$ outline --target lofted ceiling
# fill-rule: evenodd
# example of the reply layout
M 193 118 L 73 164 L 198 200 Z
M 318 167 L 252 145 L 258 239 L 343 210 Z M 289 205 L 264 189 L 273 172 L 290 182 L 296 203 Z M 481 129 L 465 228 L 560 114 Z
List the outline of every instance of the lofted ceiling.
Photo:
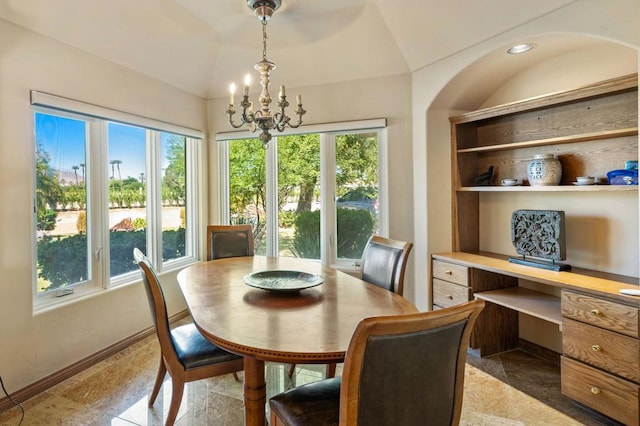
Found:
M 446 0 L 282 0 L 283 4 L 268 24 L 268 59 L 278 65 L 272 76 L 272 85 L 286 84 L 288 88 L 402 74 L 417 70 L 570 3 L 576 0 Z M 261 59 L 261 25 L 244 0 L 116 0 L 98 1 L 76 0 L 3 0 L 0 4 L 0 18 L 202 97 L 211 98 L 224 96 L 233 80 L 238 84 L 247 72 L 253 72 L 253 64 Z M 550 51 L 546 55 L 558 54 Z

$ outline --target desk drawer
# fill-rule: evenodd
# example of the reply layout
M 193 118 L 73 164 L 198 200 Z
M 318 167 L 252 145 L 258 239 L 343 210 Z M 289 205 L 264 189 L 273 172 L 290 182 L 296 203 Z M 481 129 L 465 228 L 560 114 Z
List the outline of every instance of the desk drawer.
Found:
M 563 336 L 562 340 L 563 352 L 566 355 L 636 382 L 640 382 L 640 340 L 564 318 L 563 323 Z
M 432 260 L 432 274 L 434 278 L 438 278 L 447 281 L 459 284 L 464 286 L 468 286 L 468 269 L 467 267 L 437 260 Z
M 638 425 L 640 412 L 639 404 L 640 392 L 640 386 L 581 363 L 563 356 L 561 360 L 561 383 L 562 393 L 572 399 L 590 407 L 614 419 L 627 425 Z
M 630 336 L 638 338 L 639 318 L 638 308 L 607 301 L 592 297 L 568 291 L 562 291 L 562 300 L 561 305 L 562 315 L 569 318 Z
M 464 303 L 470 300 L 471 290 L 470 288 L 434 278 L 433 281 L 433 303 L 441 307 L 447 307 Z

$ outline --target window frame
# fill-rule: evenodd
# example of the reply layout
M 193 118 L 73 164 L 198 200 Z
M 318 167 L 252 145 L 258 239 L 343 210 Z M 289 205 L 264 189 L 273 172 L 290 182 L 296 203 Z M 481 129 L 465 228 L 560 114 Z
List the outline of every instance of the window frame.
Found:
M 266 153 L 267 216 L 267 256 L 277 256 L 278 237 L 277 202 L 277 142 L 278 136 L 315 133 L 320 136 L 320 190 L 322 203 L 321 216 L 321 255 L 320 262 L 341 270 L 351 271 L 359 269 L 361 259 L 338 259 L 335 243 L 337 234 L 336 211 L 336 182 L 335 178 L 336 166 L 336 136 L 347 134 L 366 133 L 376 133 L 378 141 L 378 198 L 379 202 L 378 223 L 378 234 L 384 236 L 388 235 L 388 175 L 387 169 L 388 149 L 386 119 L 372 119 L 359 121 L 331 123 L 318 125 L 304 126 L 296 130 L 288 129 L 273 136 Z M 229 223 L 229 182 L 229 141 L 256 138 L 256 134 L 249 132 L 223 132 L 215 135 L 218 143 L 219 163 L 219 189 L 221 205 L 220 217 L 223 223 Z
M 32 163 L 32 249 L 33 309 L 36 314 L 79 300 L 140 281 L 139 271 L 135 270 L 111 277 L 109 269 L 110 255 L 109 242 L 109 196 L 107 188 L 109 183 L 108 158 L 108 126 L 110 122 L 143 128 L 145 132 L 146 173 L 150 173 L 146 181 L 147 255 L 160 273 L 174 271 L 199 261 L 199 231 L 201 227 L 201 203 L 200 183 L 202 150 L 204 132 L 131 114 L 36 91 L 31 91 L 31 113 L 33 158 Z M 72 285 L 73 292 L 63 297 L 55 290 L 38 293 L 37 280 L 37 268 L 36 185 L 35 173 L 37 137 L 35 123 L 36 112 L 85 122 L 86 170 L 85 181 L 87 185 L 86 201 L 87 223 L 87 238 L 90 280 Z M 162 206 L 161 190 L 162 184 L 162 150 L 161 133 L 173 134 L 185 137 L 186 184 L 185 215 L 186 226 L 185 239 L 185 256 L 162 262 L 162 226 L 161 222 Z

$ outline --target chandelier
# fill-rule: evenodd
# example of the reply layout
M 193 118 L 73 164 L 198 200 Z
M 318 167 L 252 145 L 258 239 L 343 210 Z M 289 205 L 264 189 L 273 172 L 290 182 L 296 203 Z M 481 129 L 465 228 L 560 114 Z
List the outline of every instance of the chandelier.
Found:
M 226 112 L 229 117 L 229 123 L 234 128 L 239 128 L 246 124 L 251 132 L 261 130 L 259 137 L 265 149 L 272 138 L 270 131 L 275 130 L 282 132 L 286 127 L 297 128 L 302 124 L 302 117 L 306 112 L 303 108 L 300 94 L 295 97 L 297 106 L 294 112 L 298 117 L 297 123 L 292 123 L 291 118 L 286 115 L 285 109 L 290 105 L 286 98 L 285 86 L 281 84 L 277 105 L 279 111 L 274 113 L 270 107 L 272 99 L 268 89 L 270 81 L 270 72 L 276 68 L 275 64 L 266 59 L 267 41 L 266 26 L 272 15 L 281 6 L 281 0 L 247 0 L 248 5 L 255 13 L 262 25 L 262 32 L 263 52 L 262 59 L 253 66 L 259 72 L 262 89 L 259 97 L 260 109 L 256 111 L 253 110 L 253 104 L 249 99 L 250 75 L 245 76 L 244 94 L 240 105 L 242 109 L 241 122 L 236 124 L 233 117 L 235 113 L 234 102 L 235 84 L 231 82 L 230 91 L 229 106 Z

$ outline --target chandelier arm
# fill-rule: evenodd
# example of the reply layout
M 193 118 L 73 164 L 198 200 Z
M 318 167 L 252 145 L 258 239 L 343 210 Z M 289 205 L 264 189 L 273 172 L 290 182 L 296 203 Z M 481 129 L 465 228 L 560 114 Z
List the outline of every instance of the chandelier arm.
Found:
M 229 105 L 229 108 L 225 111 L 228 115 L 229 119 L 229 123 L 232 127 L 236 129 L 242 127 L 245 123 L 243 119 L 238 125 L 234 121 L 233 116 L 236 112 L 232 105 Z
M 230 116 L 229 123 L 232 127 L 237 129 L 240 128 L 246 124 L 243 122 L 238 123 L 240 124 L 236 124 Z
M 252 104 L 248 99 L 248 95 L 245 95 L 240 105 L 241 105 L 242 109 L 242 121 L 245 123 L 249 124 L 255 121 L 255 114 L 252 110 Z
M 294 128 L 298 128 L 303 122 L 302 118 L 305 113 L 306 115 L 306 110 L 303 109 L 302 104 L 298 104 L 297 108 L 296 108 L 295 112 L 298 116 L 298 123 L 294 125 L 295 124 L 288 123 L 289 127 Z
M 278 122 L 274 124 L 274 129 L 278 130 L 279 132 L 283 132 L 288 125 L 290 118 L 285 116 Z

